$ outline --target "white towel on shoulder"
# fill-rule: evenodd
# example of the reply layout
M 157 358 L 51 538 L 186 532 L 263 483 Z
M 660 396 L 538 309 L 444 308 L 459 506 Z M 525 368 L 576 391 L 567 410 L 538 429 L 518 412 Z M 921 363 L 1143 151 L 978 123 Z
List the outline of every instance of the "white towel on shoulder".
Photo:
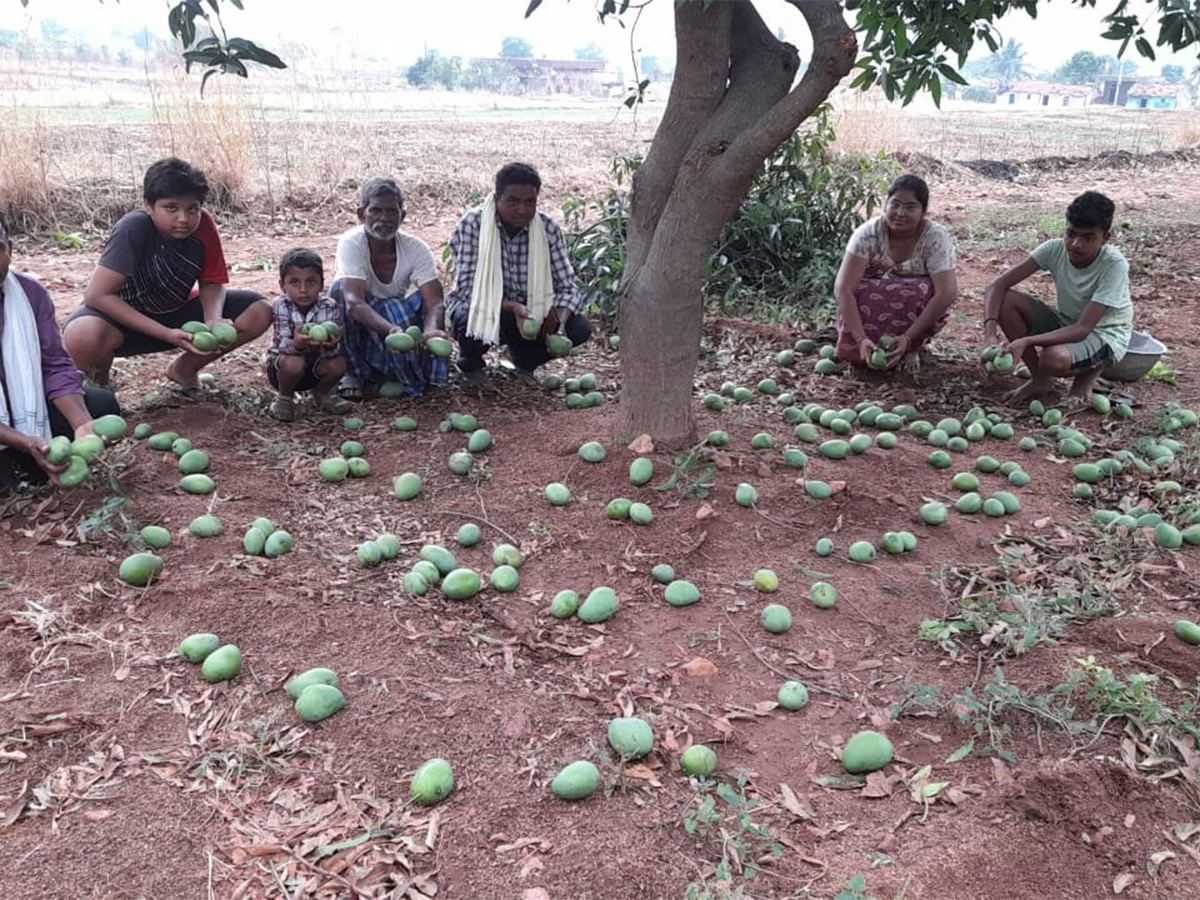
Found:
M 490 345 L 499 344 L 499 328 L 504 289 L 503 280 L 501 237 L 494 195 L 490 195 L 481 209 L 479 255 L 471 295 L 466 334 Z M 545 226 L 540 214 L 536 214 L 529 226 L 528 293 L 526 303 L 527 315 L 539 324 L 544 321 L 553 305 L 554 293 L 548 241 Z
M 52 436 L 42 374 L 40 340 L 31 304 L 24 289 L 11 270 L 3 282 L 4 324 L 3 333 L 0 337 L 0 355 L 3 359 L 4 381 L 0 385 L 0 423 L 31 437 L 39 437 L 48 443 Z

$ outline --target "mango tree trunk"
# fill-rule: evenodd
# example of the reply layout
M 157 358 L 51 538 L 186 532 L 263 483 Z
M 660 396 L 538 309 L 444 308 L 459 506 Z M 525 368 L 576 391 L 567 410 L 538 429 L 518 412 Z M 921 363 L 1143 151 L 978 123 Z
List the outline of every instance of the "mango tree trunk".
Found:
M 675 6 L 677 65 L 668 103 L 645 162 L 633 180 L 626 266 L 620 305 L 622 393 L 616 439 L 626 441 L 647 433 L 665 448 L 680 448 L 693 441 L 692 388 L 703 326 L 702 275 L 705 262 L 725 222 L 735 214 L 761 164 L 811 114 L 852 67 L 858 45 L 837 0 L 788 0 L 802 12 L 813 36 L 814 57 L 800 83 L 792 87 L 800 63 L 796 48 L 777 39 L 760 17 L 751 0 L 718 3 L 686 2 Z

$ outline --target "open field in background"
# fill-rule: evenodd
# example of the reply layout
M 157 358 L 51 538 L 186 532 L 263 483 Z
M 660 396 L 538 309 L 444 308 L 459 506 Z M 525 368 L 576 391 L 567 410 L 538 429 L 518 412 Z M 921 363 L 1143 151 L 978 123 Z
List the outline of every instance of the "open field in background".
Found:
M 17 70 L 0 68 L 0 146 L 0 205 L 26 230 L 103 233 L 120 212 L 137 202 L 141 173 L 151 160 L 172 152 L 204 167 L 215 187 L 214 207 L 250 210 L 286 220 L 298 210 L 309 216 L 346 197 L 363 178 L 382 171 L 394 173 L 412 194 L 415 207 L 440 220 L 443 207 L 456 211 L 477 201 L 498 161 L 511 158 L 536 159 L 545 176 L 547 201 L 556 208 L 566 193 L 596 194 L 610 183 L 609 164 L 613 156 L 645 151 L 662 110 L 661 97 L 633 114 L 615 100 L 576 100 L 407 90 L 376 80 L 306 74 L 211 80 L 205 100 L 198 96 L 198 81 L 173 70 L 147 75 L 135 69 L 90 69 L 68 72 Z M 1093 157 L 1106 153 L 1146 154 L 1195 146 L 1200 140 L 1200 113 L 1088 109 L 1056 114 L 949 103 L 943 112 L 922 108 L 898 109 L 855 94 L 838 95 L 837 148 L 846 152 L 916 154 L 939 161 L 1036 159 L 1042 157 Z

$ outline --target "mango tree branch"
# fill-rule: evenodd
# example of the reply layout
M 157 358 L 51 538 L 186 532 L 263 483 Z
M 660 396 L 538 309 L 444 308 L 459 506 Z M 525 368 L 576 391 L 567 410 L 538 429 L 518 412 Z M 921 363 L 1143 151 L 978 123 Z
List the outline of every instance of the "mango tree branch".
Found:
M 776 102 L 760 119 L 756 126 L 745 129 L 728 148 L 723 161 L 730 177 L 737 181 L 752 176 L 762 164 L 830 94 L 837 85 L 853 68 L 857 52 L 857 39 L 842 15 L 842 4 L 836 0 L 789 0 L 804 16 L 812 37 L 814 55 L 804 76 L 798 85 Z

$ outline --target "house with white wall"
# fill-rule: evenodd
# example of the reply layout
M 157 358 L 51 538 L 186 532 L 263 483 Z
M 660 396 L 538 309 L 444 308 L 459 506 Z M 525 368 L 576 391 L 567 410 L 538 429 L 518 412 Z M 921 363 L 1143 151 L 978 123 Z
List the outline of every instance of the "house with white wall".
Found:
M 1071 108 L 1081 108 L 1091 104 L 1095 91 L 1091 85 L 1078 85 L 1041 82 L 1019 82 L 1007 86 L 1003 91 L 999 91 L 997 101 L 1000 105 L 1018 109 Z

